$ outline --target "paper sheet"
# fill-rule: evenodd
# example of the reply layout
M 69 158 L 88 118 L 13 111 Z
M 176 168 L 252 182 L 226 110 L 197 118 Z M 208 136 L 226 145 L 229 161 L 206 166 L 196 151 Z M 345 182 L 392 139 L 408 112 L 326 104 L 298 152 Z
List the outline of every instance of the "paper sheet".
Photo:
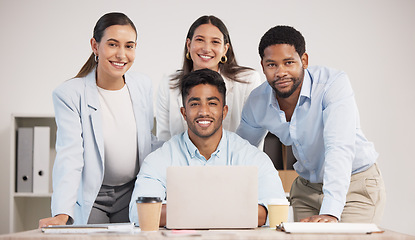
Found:
M 354 234 L 358 233 L 362 234 L 380 232 L 384 232 L 378 228 L 376 224 L 368 223 L 320 223 L 298 222 L 287 222 L 282 224 L 278 226 L 278 230 L 279 229 L 288 233 L 327 233 L 346 234 L 351 233 L 349 234 Z
M 98 224 L 76 225 L 59 225 L 44 227 L 42 228 L 42 232 L 47 233 L 91 233 L 104 232 L 127 233 L 133 233 L 139 231 L 140 231 L 140 229 L 135 227 L 134 223 L 117 223 L 115 224 Z

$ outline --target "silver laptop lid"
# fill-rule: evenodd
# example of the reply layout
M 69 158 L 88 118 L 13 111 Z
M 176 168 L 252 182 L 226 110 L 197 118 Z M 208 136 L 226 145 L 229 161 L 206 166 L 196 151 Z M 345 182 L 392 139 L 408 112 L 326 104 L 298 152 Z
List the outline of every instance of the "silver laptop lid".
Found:
M 257 227 L 258 221 L 258 171 L 256 166 L 174 166 L 167 169 L 167 222 L 166 227 L 170 229 L 202 229 L 225 228 L 253 228 Z

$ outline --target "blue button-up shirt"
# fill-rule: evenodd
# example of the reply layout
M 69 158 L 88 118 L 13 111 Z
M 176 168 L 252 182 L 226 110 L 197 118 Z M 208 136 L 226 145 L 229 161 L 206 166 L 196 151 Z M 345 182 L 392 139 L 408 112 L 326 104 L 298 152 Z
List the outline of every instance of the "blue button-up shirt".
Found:
M 270 199 L 286 197 L 277 171 L 274 167 L 272 162 L 267 155 L 234 133 L 223 130 L 222 138 L 216 150 L 211 155 L 209 159 L 205 159 L 200 153 L 196 146 L 189 139 L 187 131 L 173 137 L 160 148 L 148 156 L 141 167 L 135 185 L 130 204 L 130 222 L 138 222 L 137 210 L 135 200 L 140 196 L 159 197 L 164 200 L 166 196 L 166 171 L 168 166 L 216 166 L 249 165 L 258 167 L 258 203 L 266 207 Z
M 347 75 L 343 72 L 328 68 L 315 66 L 305 70 L 304 78 L 299 98 L 290 122 L 286 120 L 285 114 L 279 107 L 275 93 L 269 84 L 265 82 L 251 93 L 243 109 L 241 123 L 237 130 L 238 134 L 256 147 L 268 131 L 277 136 L 284 145 L 291 145 L 297 161 L 293 166 L 299 175 L 313 183 L 323 183 L 324 199 L 319 213 L 333 215 L 340 219 L 345 203 L 346 197 L 350 182 L 351 175 L 365 170 L 375 163 L 378 155 L 374 148 L 373 144 L 366 139 L 360 127 L 358 110 L 354 98 L 354 94 Z

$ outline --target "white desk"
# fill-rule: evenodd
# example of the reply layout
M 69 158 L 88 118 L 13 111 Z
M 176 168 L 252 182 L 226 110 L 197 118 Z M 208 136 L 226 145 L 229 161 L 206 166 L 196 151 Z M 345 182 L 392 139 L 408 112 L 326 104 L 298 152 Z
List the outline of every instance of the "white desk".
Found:
M 106 234 L 102 233 L 86 234 L 48 234 L 42 233 L 40 229 L 4 235 L 0 235 L 0 240 L 4 240 L 8 239 L 13 240 L 39 239 L 52 240 L 70 240 L 74 239 L 81 240 L 131 240 L 140 240 L 144 239 L 148 240 L 179 239 L 186 239 L 190 240 L 197 239 L 210 239 L 214 240 L 225 239 L 258 240 L 265 239 L 294 240 L 292 239 L 309 240 L 341 240 L 389 240 L 393 239 L 410 240 L 415 240 L 415 237 L 387 230 L 383 233 L 363 234 L 289 234 L 271 229 L 267 228 L 259 228 L 252 230 L 212 230 L 198 231 L 199 235 L 197 236 L 188 236 L 168 237 L 163 235 L 163 232 L 168 232 L 169 230 L 162 229 L 157 232 L 141 232 L 133 234 Z

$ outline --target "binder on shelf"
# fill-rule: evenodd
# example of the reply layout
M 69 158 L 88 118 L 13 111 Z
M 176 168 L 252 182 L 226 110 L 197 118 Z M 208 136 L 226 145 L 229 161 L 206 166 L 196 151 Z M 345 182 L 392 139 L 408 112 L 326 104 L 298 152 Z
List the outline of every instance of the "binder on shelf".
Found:
M 34 133 L 33 128 L 29 127 L 19 127 L 17 131 L 17 140 L 16 173 L 16 187 L 15 192 L 33 192 L 33 137 Z
M 50 139 L 50 127 L 40 126 L 35 126 L 33 132 L 33 193 L 49 193 L 49 177 Z

